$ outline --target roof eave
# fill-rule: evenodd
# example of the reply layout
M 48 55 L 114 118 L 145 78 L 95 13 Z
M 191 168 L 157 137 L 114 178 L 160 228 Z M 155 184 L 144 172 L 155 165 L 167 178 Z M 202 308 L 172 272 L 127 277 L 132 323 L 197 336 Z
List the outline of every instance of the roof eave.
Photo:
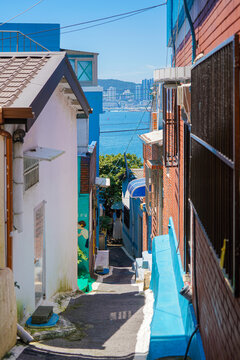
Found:
M 26 124 L 28 119 L 34 119 L 35 115 L 32 111 L 32 107 L 0 107 L 0 125 L 7 124 Z
M 66 54 L 65 54 L 58 65 L 35 98 L 30 105 L 35 113 L 35 119 L 28 119 L 27 124 L 27 132 L 29 130 L 36 120 L 45 106 L 50 97 L 58 85 L 61 81 L 64 76 L 65 78 L 71 88 L 83 111 L 84 115 L 88 118 L 90 113 L 92 113 L 92 109 L 91 109 L 75 74 L 69 62 Z

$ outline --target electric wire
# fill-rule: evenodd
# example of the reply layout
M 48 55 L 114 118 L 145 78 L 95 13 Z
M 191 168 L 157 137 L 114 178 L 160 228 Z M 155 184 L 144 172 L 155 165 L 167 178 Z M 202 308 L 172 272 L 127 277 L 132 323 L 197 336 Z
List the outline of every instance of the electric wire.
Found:
M 2 23 L 0 23 L 0 27 L 1 26 L 7 23 L 23 14 L 29 11 L 33 8 L 45 0 L 41 0 L 39 1 L 27 9 L 21 12 L 13 17 Z
M 78 29 L 66 31 L 67 32 L 62 32 L 61 35 L 65 34 L 79 31 L 91 28 L 96 27 L 110 23 L 114 22 L 127 18 L 137 15 L 146 11 L 148 10 L 142 10 L 144 11 L 140 11 L 136 13 L 120 17 L 119 17 L 116 19 L 111 20 L 103 22 L 104 23 L 96 24 L 92 25 Z
M 65 29 L 71 27 L 80 26 L 78 25 L 83 25 L 95 22 L 106 20 L 118 17 L 132 14 L 142 12 L 156 8 L 167 4 L 166 2 L 154 6 L 143 8 L 127 12 L 113 15 L 105 17 L 87 21 L 73 24 L 63 26 L 59 28 L 56 28 L 44 30 L 29 34 L 26 35 L 30 35 L 37 34 L 39 33 L 52 31 L 60 29 Z
M 105 123 L 107 124 L 103 124 L 103 126 L 107 125 L 108 126 L 118 126 L 118 124 L 114 123 Z M 135 125 L 137 124 L 133 122 L 129 122 L 126 124 L 131 125 Z M 147 126 L 148 124 L 149 123 L 144 124 Z
M 123 154 L 126 153 L 135 135 L 138 130 L 140 130 L 139 127 L 144 117 L 144 116 L 148 110 L 147 111 L 149 104 L 150 106 L 151 101 L 151 99 L 145 107 L 145 109 L 139 121 L 135 130 L 134 129 L 134 133 L 130 139 Z M 119 163 L 121 159 L 122 160 L 123 159 L 119 158 L 115 165 L 116 168 Z M 109 176 L 114 169 L 114 167 L 112 167 L 112 169 L 110 171 L 107 176 Z
M 113 15 L 101 18 L 86 21 L 78 23 L 72 24 L 67 25 L 59 27 L 48 29 L 43 30 L 26 34 L 27 36 L 40 34 L 42 33 L 51 32 L 56 30 L 60 30 L 72 27 L 89 24 L 92 23 L 115 18 L 123 18 L 135 15 L 137 15 L 143 12 L 159 7 L 163 6 L 167 4 L 166 2 L 159 4 L 149 7 L 139 9 L 123 13 Z M 76 31 L 82 30 L 85 28 L 80 28 L 82 29 L 76 29 Z M 100 25 L 98 26 L 105 24 L 103 23 L 97 25 Z M 61 34 L 67 33 L 69 32 L 64 32 Z M 110 21 L 108 21 L 104 23 L 108 23 Z M 15 37 L 11 37 L 12 40 Z M 88 28 L 90 27 L 85 27 Z M 6 37 L 5 40 L 7 39 Z
M 136 133 L 139 129 L 139 127 L 143 119 L 145 114 L 148 110 L 147 109 L 149 105 L 150 105 L 152 101 L 150 100 L 146 106 L 145 107 L 145 111 L 143 113 L 137 126 L 134 133 L 131 138 L 126 148 L 125 153 L 126 153 Z
M 124 132 L 135 131 L 135 129 L 126 129 L 122 130 L 116 130 L 104 131 L 100 131 L 100 134 L 105 133 L 113 133 Z M 138 131 L 149 130 L 149 128 L 148 128 L 142 128 L 137 130 L 140 130 Z

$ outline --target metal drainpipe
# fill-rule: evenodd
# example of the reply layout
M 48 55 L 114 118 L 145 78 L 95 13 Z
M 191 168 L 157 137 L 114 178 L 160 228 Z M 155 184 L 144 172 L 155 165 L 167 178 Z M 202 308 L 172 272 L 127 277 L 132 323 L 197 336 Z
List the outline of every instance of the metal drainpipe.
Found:
M 14 197 L 13 210 L 13 221 L 14 227 L 19 233 L 23 231 L 23 223 L 24 203 L 23 199 L 24 187 L 24 180 L 23 157 L 23 144 L 20 142 L 15 142 L 17 143 L 13 143 L 13 193 Z
M 175 42 L 173 30 L 173 0 L 171 0 L 171 33 L 173 48 L 173 67 L 175 67 L 175 51 L 176 53 L 175 46 Z
M 131 229 L 132 231 L 132 235 L 131 233 L 132 239 L 132 256 L 135 258 L 134 244 L 135 240 L 134 236 L 135 232 L 135 228 L 134 230 L 135 225 L 134 216 L 133 199 L 129 200 L 131 201 L 132 214 L 131 219 L 132 229 Z
M 196 40 L 194 27 L 189 10 L 187 4 L 187 0 L 184 0 L 184 8 L 186 16 L 188 20 L 192 37 L 192 63 L 193 63 L 196 57 Z
M 180 253 L 179 245 L 180 247 L 180 169 L 181 171 L 180 162 L 180 108 L 177 104 L 177 139 L 178 157 L 178 249 Z M 176 96 L 177 94 L 177 89 L 176 91 Z
M 12 137 L 10 133 L 2 129 L 0 129 L 0 135 L 6 138 L 6 166 L 7 164 L 6 170 L 7 192 L 7 221 L 6 219 L 7 227 L 7 265 L 11 270 L 12 268 L 12 238 L 11 233 L 13 229 L 13 188 L 12 157 Z

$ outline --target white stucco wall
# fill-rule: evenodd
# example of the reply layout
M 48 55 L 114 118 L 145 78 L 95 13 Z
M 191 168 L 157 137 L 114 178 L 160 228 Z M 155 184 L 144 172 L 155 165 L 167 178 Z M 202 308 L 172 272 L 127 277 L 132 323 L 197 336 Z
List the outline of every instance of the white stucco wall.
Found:
M 4 139 L 1 135 L 0 138 L 0 185 L 1 183 L 0 190 L 0 267 L 4 267 L 6 266 L 5 255 L 5 169 L 4 164 L 5 156 L 4 158 L 5 153 L 4 148 Z
M 89 119 L 77 119 L 77 136 L 78 152 L 79 154 L 84 153 L 88 151 L 89 135 Z
M 14 235 L 13 250 L 14 273 L 15 279 L 20 286 L 20 290 L 16 289 L 18 305 L 23 306 L 25 313 L 32 312 L 35 307 L 34 276 L 34 210 L 42 201 L 46 201 L 45 208 L 45 232 L 46 254 L 46 297 L 48 298 L 58 291 L 67 288 L 77 288 L 77 282 L 77 125 L 75 112 L 70 106 L 62 93 L 57 88 L 35 123 L 25 137 L 24 145 L 24 151 L 38 146 L 62 150 L 66 152 L 51 162 L 45 161 L 40 161 L 39 182 L 24 193 L 24 218 L 23 222 L 24 228 L 23 232 Z

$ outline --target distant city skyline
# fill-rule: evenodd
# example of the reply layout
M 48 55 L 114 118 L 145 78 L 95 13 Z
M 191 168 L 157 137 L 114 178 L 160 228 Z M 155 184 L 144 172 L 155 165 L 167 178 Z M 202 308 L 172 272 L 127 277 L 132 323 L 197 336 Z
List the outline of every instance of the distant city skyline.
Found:
M 129 88 L 129 82 L 121 82 L 121 87 L 113 86 L 107 86 L 108 83 L 105 83 L 103 94 L 103 110 L 109 110 L 114 109 L 119 111 L 125 109 L 125 110 L 130 109 L 144 109 L 145 107 L 150 105 L 149 103 L 151 99 L 151 95 L 153 83 L 153 78 L 149 79 L 143 79 L 140 84 L 134 83 L 130 83 L 135 85 L 131 87 L 131 91 Z M 126 84 L 124 88 L 122 87 Z
M 150 79 L 153 75 L 153 70 L 157 68 L 164 67 L 170 62 L 170 52 L 167 54 L 166 39 L 166 6 L 162 6 L 122 20 L 76 32 L 67 32 L 73 28 L 61 30 L 61 48 L 69 48 L 83 51 L 99 53 L 99 70 L 98 77 L 101 79 L 116 79 L 140 83 L 143 78 Z M 124 0 L 114 3 L 110 0 L 91 0 L 87 2 L 79 2 L 79 0 L 69 0 L 66 7 L 65 1 L 53 0 L 44 0 L 40 4 L 24 14 L 9 22 L 25 23 L 58 23 L 63 26 L 109 16 L 156 5 L 162 2 L 158 0 L 132 0 L 131 2 Z M 1 20 L 3 23 L 34 4 L 35 0 L 12 0 L 10 4 L 6 2 L 1 3 Z

